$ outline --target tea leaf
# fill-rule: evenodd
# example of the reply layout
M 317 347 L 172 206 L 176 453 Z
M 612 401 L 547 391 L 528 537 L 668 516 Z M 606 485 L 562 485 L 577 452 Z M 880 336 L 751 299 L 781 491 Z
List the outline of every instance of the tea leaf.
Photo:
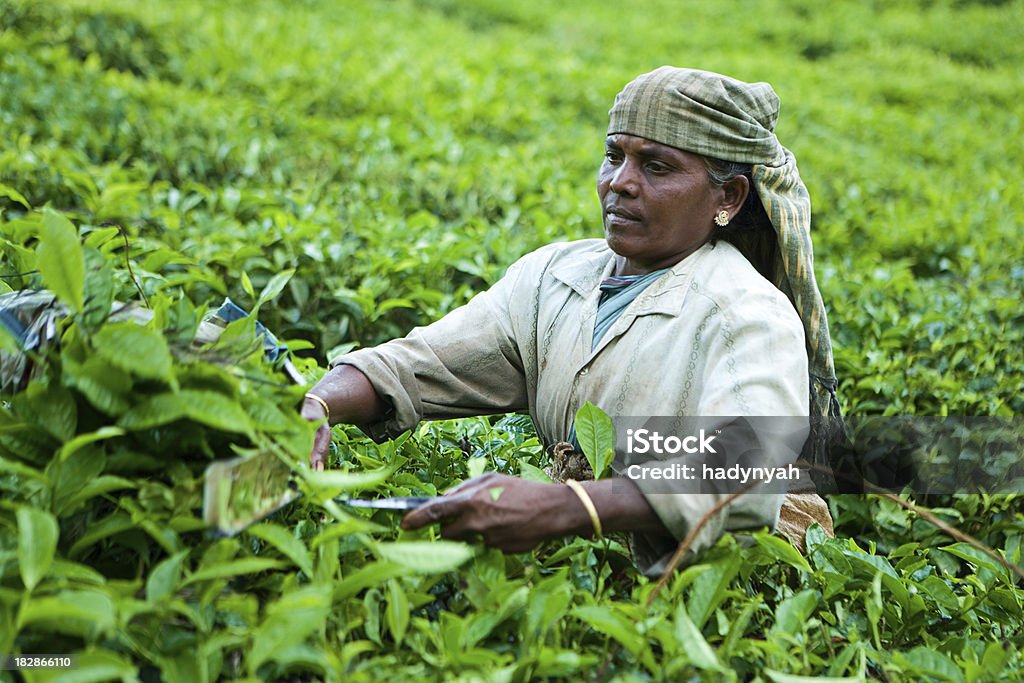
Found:
M 27 624 L 45 621 L 50 629 L 63 633 L 82 634 L 94 629 L 103 631 L 112 627 L 116 621 L 116 612 L 114 604 L 109 596 L 101 592 L 88 590 L 65 590 L 53 596 L 43 597 L 35 597 L 29 600 L 20 613 L 20 623 Z
M 958 683 L 964 680 L 963 674 L 952 659 L 942 653 L 920 645 L 905 653 L 896 653 L 894 659 L 899 662 L 904 662 L 905 666 L 909 669 L 908 673 L 920 679 L 934 677 L 947 681 L 952 681 Z
M 773 557 L 809 574 L 812 573 L 812 569 L 804 556 L 788 541 L 768 533 L 759 532 L 754 534 L 754 538 L 759 546 L 768 552 Z
M 391 633 L 396 645 L 401 645 L 408 627 L 410 610 L 408 600 L 398 580 L 392 580 L 388 582 L 386 617 L 388 628 Z
M 170 596 L 178 589 L 181 579 L 184 561 L 190 551 L 183 550 L 165 559 L 156 565 L 150 572 L 146 582 L 146 596 L 148 601 L 159 601 Z
M 682 650 L 693 665 L 700 669 L 718 671 L 724 671 L 714 651 L 686 613 L 685 607 L 681 603 L 676 607 L 675 622 L 675 632 Z
M 776 609 L 776 620 L 771 630 L 771 635 L 776 636 L 788 635 L 792 636 L 803 632 L 807 619 L 813 611 L 818 602 L 819 595 L 816 591 L 808 589 L 800 592 L 784 600 Z
M 31 592 L 46 575 L 53 561 L 59 533 L 56 519 L 50 514 L 37 508 L 21 507 L 16 512 L 18 531 L 18 553 L 19 569 L 25 588 Z
M 313 569 L 311 556 L 305 544 L 285 529 L 273 524 L 262 524 L 248 528 L 248 533 L 269 543 L 289 559 L 308 577 L 313 577 Z
M 288 282 L 295 273 L 295 269 L 293 268 L 276 273 L 268 282 L 261 292 L 257 304 L 259 306 L 277 297 L 288 283 Z
M 382 559 L 403 566 L 411 573 L 435 574 L 454 570 L 476 554 L 474 549 L 466 544 L 450 541 L 410 541 L 394 543 L 378 543 L 373 546 Z
M 94 337 L 94 344 L 97 354 L 109 363 L 139 377 L 161 380 L 168 384 L 173 384 L 172 359 L 165 339 L 158 333 L 135 323 L 127 322 L 106 324 Z
M 203 581 L 228 578 L 241 575 L 256 573 L 277 569 L 284 565 L 281 561 L 262 558 L 244 558 L 220 563 L 197 570 L 184 581 L 182 585 L 187 585 Z
M 0 197 L 5 197 L 17 202 L 27 209 L 31 209 L 32 208 L 28 201 L 18 192 L 14 189 L 0 182 Z
M 542 469 L 522 460 L 519 464 L 519 476 L 525 480 L 543 483 L 552 483 L 552 479 Z
M 108 426 L 100 428 L 98 431 L 78 435 L 64 444 L 58 453 L 57 457 L 59 461 L 63 461 L 83 447 L 89 444 L 99 441 L 123 435 L 126 431 L 117 427 Z
M 689 598 L 687 604 L 690 615 L 694 623 L 698 628 L 702 628 L 713 612 L 725 597 L 725 593 L 733 579 L 739 571 L 743 560 L 737 553 L 717 561 L 707 570 L 697 576 L 694 580 L 688 594 Z
M 81 311 L 84 305 L 85 261 L 77 230 L 65 216 L 48 209 L 44 212 L 37 252 L 39 269 L 47 286 L 62 301 L 76 311 Z
M 610 637 L 636 655 L 644 646 L 644 637 L 637 630 L 637 625 L 628 619 L 612 606 L 587 606 L 574 609 L 572 614 L 600 632 Z
M 240 275 L 240 281 L 243 289 L 250 298 L 255 299 L 256 297 L 255 291 L 250 278 L 248 274 L 243 270 Z
M 331 595 L 329 587 L 319 586 L 311 586 L 285 593 L 267 608 L 267 616 L 253 635 L 252 647 L 249 662 L 250 671 L 255 672 L 264 662 L 272 661 L 289 647 L 303 641 L 311 634 L 321 628 L 328 615 L 331 605 Z
M 604 476 L 614 457 L 615 441 L 615 430 L 611 418 L 599 408 L 587 400 L 576 414 L 575 423 L 576 434 L 581 448 L 593 470 L 595 479 L 600 479 Z
M 320 472 L 312 471 L 303 473 L 303 477 L 315 488 L 330 491 L 333 495 L 339 492 L 371 489 L 385 482 L 392 473 L 391 469 L 384 468 L 365 472 L 348 472 L 327 470 Z

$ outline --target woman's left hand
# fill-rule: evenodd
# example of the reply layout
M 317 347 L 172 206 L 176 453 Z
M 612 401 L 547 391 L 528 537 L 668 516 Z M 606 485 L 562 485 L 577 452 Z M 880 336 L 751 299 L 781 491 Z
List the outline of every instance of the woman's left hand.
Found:
M 574 493 L 567 486 L 529 481 L 520 478 L 489 472 L 461 484 L 438 499 L 407 514 L 401 522 L 402 529 L 416 529 L 438 521 L 442 523 L 441 534 L 443 538 L 473 542 L 478 540 L 509 553 L 529 551 L 545 540 L 571 534 L 585 533 L 592 527 L 589 517 Z

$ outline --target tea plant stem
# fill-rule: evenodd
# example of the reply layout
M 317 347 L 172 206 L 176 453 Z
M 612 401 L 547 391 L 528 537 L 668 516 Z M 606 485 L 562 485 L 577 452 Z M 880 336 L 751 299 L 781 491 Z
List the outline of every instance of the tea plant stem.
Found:
M 724 498 L 702 515 L 679 545 L 670 559 L 666 568 L 648 597 L 644 605 L 645 609 L 650 609 L 655 599 L 663 588 L 695 541 L 698 535 L 708 522 L 737 498 L 752 488 L 753 482 Z M 597 679 L 602 679 L 613 658 L 621 648 L 621 644 L 617 642 L 610 648 L 606 657 L 597 673 Z
M 1024 569 L 1008 561 L 991 547 L 974 537 L 943 521 L 926 509 L 869 482 L 864 480 L 856 481 L 870 493 L 890 500 L 921 517 L 955 540 L 963 542 L 982 552 L 1024 580 Z M 811 469 L 827 473 L 836 474 L 829 468 L 812 464 Z
M 1024 580 L 1024 570 L 1010 562 L 989 546 L 970 535 L 944 522 L 928 510 L 918 506 L 896 495 L 886 491 L 867 482 L 863 482 L 866 488 L 872 493 L 893 501 L 906 509 L 915 513 L 938 528 L 944 533 L 956 540 L 963 542 L 979 550 L 1015 574 L 1020 578 Z
M 143 300 L 147 308 L 152 308 L 149 300 L 142 288 L 133 270 L 130 258 L 130 246 L 127 233 L 121 225 L 116 223 L 105 223 L 104 226 L 108 226 L 116 227 L 124 240 L 125 248 L 125 262 L 128 273 L 132 282 L 135 286 Z
M 712 519 L 731 503 L 750 489 L 753 485 L 749 484 L 739 490 L 727 496 L 702 515 L 683 540 L 677 547 L 668 564 L 648 598 L 645 604 L 645 608 L 650 608 L 654 601 L 695 541 L 698 535 L 708 523 Z

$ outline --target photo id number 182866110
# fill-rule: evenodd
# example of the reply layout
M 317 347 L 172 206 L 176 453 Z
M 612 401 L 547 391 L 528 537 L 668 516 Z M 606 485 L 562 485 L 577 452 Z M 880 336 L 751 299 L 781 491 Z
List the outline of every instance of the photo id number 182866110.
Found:
M 0 661 L 3 665 L 2 670 L 50 669 L 55 670 L 68 670 L 77 668 L 77 656 L 72 654 L 0 654 Z

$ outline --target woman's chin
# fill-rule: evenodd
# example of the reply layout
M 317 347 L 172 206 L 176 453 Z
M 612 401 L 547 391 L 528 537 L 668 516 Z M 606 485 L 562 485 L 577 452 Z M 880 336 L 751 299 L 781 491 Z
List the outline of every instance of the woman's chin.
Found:
M 629 258 L 637 253 L 637 245 L 635 241 L 614 231 L 610 231 L 606 230 L 605 238 L 609 248 L 615 253 L 622 257 Z

